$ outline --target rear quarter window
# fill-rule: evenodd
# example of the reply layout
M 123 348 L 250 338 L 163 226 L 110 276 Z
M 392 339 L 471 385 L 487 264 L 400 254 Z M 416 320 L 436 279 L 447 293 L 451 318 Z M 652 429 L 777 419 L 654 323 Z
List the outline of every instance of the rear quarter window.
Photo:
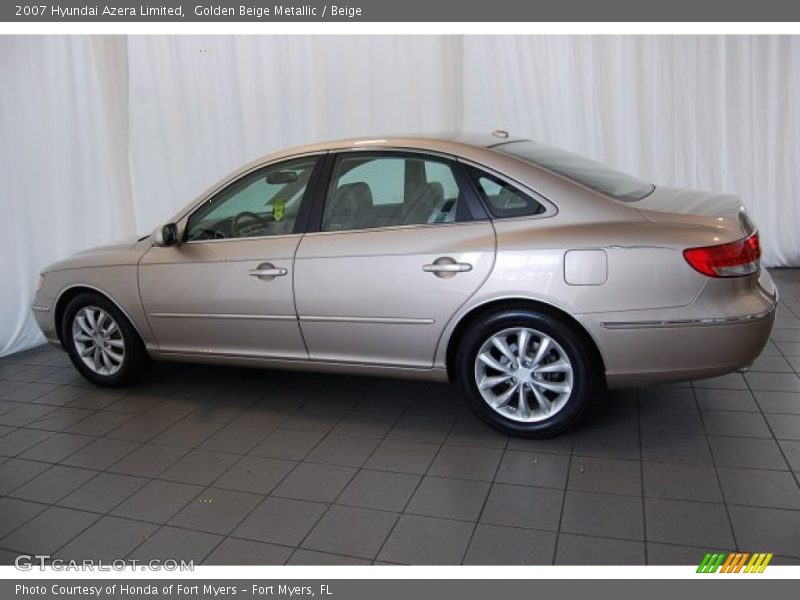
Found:
M 522 191 L 511 184 L 493 175 L 473 167 L 467 167 L 481 197 L 492 215 L 499 218 L 506 217 L 532 216 L 546 213 L 546 207 L 529 194 Z

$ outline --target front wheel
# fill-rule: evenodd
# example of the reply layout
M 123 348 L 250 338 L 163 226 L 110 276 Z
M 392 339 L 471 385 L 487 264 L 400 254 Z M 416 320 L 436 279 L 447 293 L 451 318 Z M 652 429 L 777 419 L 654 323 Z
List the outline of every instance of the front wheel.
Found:
M 97 385 L 115 387 L 128 385 L 140 379 L 148 362 L 148 356 L 144 345 L 133 327 L 123 313 L 111 302 L 98 294 L 84 293 L 71 300 L 65 309 L 62 325 L 62 340 L 73 364 L 84 377 Z
M 594 376 L 594 365 L 585 342 L 572 326 L 548 314 L 512 309 L 492 314 L 472 325 L 463 338 L 456 359 L 457 373 L 459 384 L 473 410 L 487 423 L 507 434 L 528 437 L 546 437 L 560 433 L 577 421 L 587 406 L 591 395 Z

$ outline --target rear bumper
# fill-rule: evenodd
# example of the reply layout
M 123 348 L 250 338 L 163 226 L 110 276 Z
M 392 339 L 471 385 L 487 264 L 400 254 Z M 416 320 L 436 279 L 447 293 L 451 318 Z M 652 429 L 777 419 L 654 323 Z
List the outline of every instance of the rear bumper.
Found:
M 709 306 L 707 302 L 696 303 L 679 314 L 672 313 L 662 318 L 651 318 L 656 315 L 615 315 L 610 319 L 608 315 L 595 317 L 587 324 L 601 349 L 606 368 L 606 381 L 609 387 L 620 387 L 714 377 L 748 367 L 759 355 L 767 343 L 773 327 L 779 294 L 765 271 L 748 294 L 738 297 L 736 301 L 717 305 L 716 314 L 709 315 Z M 698 297 L 714 298 L 716 292 L 712 290 Z

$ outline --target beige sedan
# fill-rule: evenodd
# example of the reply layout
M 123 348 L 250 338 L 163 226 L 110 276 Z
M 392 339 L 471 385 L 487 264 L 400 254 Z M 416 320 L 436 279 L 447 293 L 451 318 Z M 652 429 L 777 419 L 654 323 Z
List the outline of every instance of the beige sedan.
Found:
M 358 139 L 295 148 L 252 162 L 210 189 L 146 238 L 83 252 L 43 270 L 32 309 L 47 339 L 65 348 L 79 372 L 98 385 L 119 386 L 133 383 L 152 359 L 382 375 L 456 382 L 476 414 L 507 433 L 531 436 L 553 435 L 576 422 L 596 389 L 715 376 L 748 366 L 766 344 L 774 319 L 778 292 L 761 266 L 758 233 L 738 199 L 732 196 L 654 186 L 576 155 L 497 131 L 491 135 Z

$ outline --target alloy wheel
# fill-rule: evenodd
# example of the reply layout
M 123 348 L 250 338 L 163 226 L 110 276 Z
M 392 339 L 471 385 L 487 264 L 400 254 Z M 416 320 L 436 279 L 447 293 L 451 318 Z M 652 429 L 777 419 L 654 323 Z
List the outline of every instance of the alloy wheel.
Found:
M 514 327 L 497 332 L 484 342 L 477 353 L 474 370 L 475 382 L 482 398 L 493 410 L 505 417 L 516 421 L 529 423 L 551 418 L 565 406 L 571 395 L 574 375 L 572 363 L 560 344 L 551 337 L 535 329 L 523 327 Z
M 74 346 L 83 363 L 95 373 L 105 376 L 115 375 L 121 368 L 125 359 L 125 343 L 120 329 L 117 323 L 109 313 L 96 306 L 85 306 L 75 314 L 72 324 L 72 335 Z

